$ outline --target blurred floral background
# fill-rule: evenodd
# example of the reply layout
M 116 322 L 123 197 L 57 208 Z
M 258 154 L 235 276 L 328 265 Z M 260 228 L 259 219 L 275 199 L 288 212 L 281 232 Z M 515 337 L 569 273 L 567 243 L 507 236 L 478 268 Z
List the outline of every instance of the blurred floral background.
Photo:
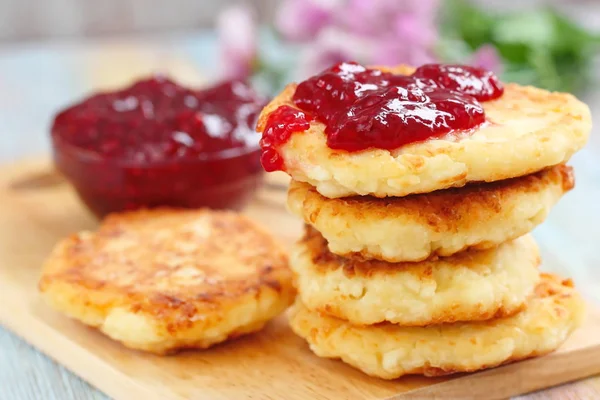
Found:
M 599 36 L 588 31 L 552 7 L 545 5 L 525 11 L 495 11 L 465 0 L 283 0 L 277 7 L 272 23 L 264 25 L 260 32 L 254 9 L 248 5 L 231 7 L 220 14 L 217 24 L 221 49 L 221 66 L 225 78 L 256 78 L 260 84 L 272 91 L 278 90 L 284 81 L 303 78 L 338 62 L 352 60 L 371 65 L 420 64 L 432 62 L 448 62 L 465 63 L 485 67 L 501 74 L 504 80 L 539 86 L 553 90 L 577 91 L 589 80 L 591 62 L 599 43 Z M 266 52 L 265 48 L 272 48 L 276 44 L 278 57 Z
M 593 106 L 600 103 L 600 95 L 596 95 L 598 35 L 600 31 L 600 2 L 591 0 L 171 0 L 0 0 L 0 160 L 11 160 L 30 154 L 48 153 L 47 132 L 51 117 L 58 109 L 94 91 L 119 87 L 156 72 L 164 73 L 184 84 L 201 86 L 225 79 L 250 79 L 265 95 L 273 95 L 287 82 L 301 79 L 341 60 L 352 60 L 367 64 L 420 64 L 433 61 L 466 63 L 483 66 L 499 73 L 504 80 L 574 92 Z

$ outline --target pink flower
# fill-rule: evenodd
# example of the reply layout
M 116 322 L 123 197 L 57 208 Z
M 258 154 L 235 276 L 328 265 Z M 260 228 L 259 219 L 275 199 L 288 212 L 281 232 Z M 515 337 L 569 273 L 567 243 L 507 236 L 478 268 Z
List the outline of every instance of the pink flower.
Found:
M 407 46 L 396 40 L 387 40 L 374 43 L 374 50 L 371 59 L 371 64 L 378 65 L 384 65 L 393 66 L 401 64 L 412 66 L 419 66 L 428 63 L 435 62 L 435 58 L 431 50 L 427 47 L 415 46 Z
M 317 36 L 322 28 L 328 25 L 334 19 L 334 12 L 341 3 L 341 0 L 284 0 L 281 4 L 276 15 L 275 24 L 279 31 L 286 39 L 294 41 L 302 41 L 309 40 Z
M 437 32 L 433 18 L 425 18 L 418 13 L 410 12 L 411 13 L 399 14 L 394 19 L 392 28 L 393 32 L 393 35 L 389 35 L 404 43 L 405 47 L 408 42 L 415 47 L 419 46 L 430 47 L 434 44 L 437 39 Z
M 435 37 L 436 30 L 435 19 L 438 0 L 349 0 L 344 12 L 340 17 L 346 28 L 356 33 L 375 36 L 394 36 L 403 40 L 406 45 L 414 45 L 409 40 L 416 37 L 412 33 L 418 33 L 418 38 L 428 38 Z M 411 24 L 411 38 L 399 36 L 405 34 L 406 30 L 402 25 Z M 419 39 L 418 43 L 423 41 Z
M 234 6 L 223 11 L 219 16 L 217 22 L 217 28 L 219 40 L 220 57 L 221 71 L 223 79 L 244 79 L 250 76 L 257 56 L 257 31 L 255 18 L 251 9 L 243 6 Z
M 435 61 L 433 51 L 437 38 L 436 13 L 440 0 L 285 0 L 278 14 L 277 25 L 285 36 L 307 41 L 307 48 L 301 58 L 301 67 L 302 75 L 315 73 L 340 61 L 355 61 L 365 64 L 382 64 L 389 65 L 404 64 L 417 65 Z
M 427 14 L 418 8 L 403 12 L 397 12 L 389 22 L 391 25 L 387 33 L 381 34 L 378 39 L 374 44 L 373 64 L 391 65 L 406 64 L 408 65 L 417 66 L 435 61 L 435 57 L 433 52 L 433 48 L 437 39 L 437 31 L 435 26 L 434 13 Z
M 342 62 L 351 60 L 351 56 L 343 52 L 342 50 L 333 48 L 324 48 L 320 49 L 315 47 L 313 51 L 306 52 L 300 65 L 300 74 L 303 80 L 331 66 Z
M 371 58 L 373 46 L 371 39 L 332 27 L 327 27 L 322 30 L 316 41 L 306 48 L 300 60 L 300 78 L 304 79 L 333 65 L 343 61 L 359 61 Z
M 487 44 L 480 47 L 471 57 L 469 64 L 489 70 L 494 72 L 499 75 L 503 70 L 501 57 L 498 52 L 496 48 L 492 45 Z

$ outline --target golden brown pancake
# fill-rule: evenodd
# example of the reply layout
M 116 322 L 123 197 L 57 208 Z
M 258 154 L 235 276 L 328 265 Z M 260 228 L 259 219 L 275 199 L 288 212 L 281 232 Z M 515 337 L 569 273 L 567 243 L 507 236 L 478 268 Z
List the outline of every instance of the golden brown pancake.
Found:
M 422 326 L 460 321 L 484 320 L 514 314 L 522 309 L 539 281 L 539 256 L 537 247 L 532 237 L 528 235 L 502 244 L 497 248 L 477 251 L 471 250 L 449 257 L 415 263 L 390 263 L 379 261 L 362 261 L 343 258 L 330 253 L 322 236 L 310 227 L 306 235 L 293 249 L 290 258 L 290 264 L 297 276 L 298 291 L 304 305 L 313 310 L 349 321 L 357 325 L 377 323 L 387 321 L 407 326 Z
M 590 108 L 570 94 L 555 92 L 512 83 L 506 84 L 503 97 L 482 103 L 488 122 L 468 135 L 453 135 L 410 144 L 391 151 L 379 149 L 351 152 L 331 149 L 326 145 L 325 124 L 314 120 L 307 131 L 294 133 L 289 140 L 278 149 L 284 160 L 284 167 L 294 180 L 308 183 L 325 197 L 336 198 L 356 195 L 372 195 L 376 197 L 397 197 L 455 187 L 461 187 L 470 182 L 491 182 L 530 174 L 551 166 L 567 162 L 574 153 L 582 148 L 587 141 L 591 127 Z M 258 131 L 263 132 L 270 114 L 282 105 L 296 107 L 292 101 L 297 84 L 290 84 L 264 108 L 259 119 Z M 400 74 L 410 74 L 415 69 L 405 66 L 391 68 L 383 67 L 378 68 Z
M 338 358 L 370 375 L 386 379 L 394 379 L 406 374 L 423 374 L 427 376 L 436 376 L 462 372 L 471 372 L 531 357 L 543 355 L 557 349 L 582 322 L 584 315 L 584 304 L 571 282 L 545 273 L 526 309 L 513 316 L 480 322 L 460 323 L 426 327 L 404 327 L 387 323 L 368 326 L 356 326 L 344 321 L 308 309 L 298 299 L 290 318 L 292 329 L 308 342 L 312 351 L 320 357 Z
M 371 196 L 358 196 L 329 200 L 308 184 L 292 181 L 288 194 L 288 208 L 294 213 L 323 234 L 327 240 L 330 251 L 341 256 L 384 260 L 389 262 L 420 261 L 436 255 L 448 256 L 469 248 L 482 249 L 490 248 L 528 233 L 545 220 L 551 209 L 565 193 L 573 188 L 574 179 L 571 167 L 560 165 L 522 177 L 490 183 L 473 183 L 462 188 L 448 189 L 430 193 L 396 198 L 379 199 Z
M 82 232 L 65 239 L 58 244 L 45 264 L 39 286 L 46 301 L 57 310 L 99 330 L 128 347 L 160 354 L 191 348 L 203 348 L 243 334 L 256 331 L 290 305 L 294 297 L 291 272 L 283 248 L 273 237 L 247 218 L 234 212 L 203 210 L 193 211 L 159 209 L 114 214 L 107 217 L 96 232 Z

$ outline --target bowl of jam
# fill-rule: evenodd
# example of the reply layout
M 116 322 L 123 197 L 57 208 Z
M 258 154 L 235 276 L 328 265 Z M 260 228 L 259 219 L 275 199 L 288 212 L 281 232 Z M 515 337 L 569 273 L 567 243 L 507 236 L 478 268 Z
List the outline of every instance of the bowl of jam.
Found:
M 163 76 L 157 76 L 141 80 L 122 90 L 95 94 L 61 111 L 55 116 L 51 130 L 51 137 L 54 161 L 57 168 L 71 183 L 82 200 L 94 214 L 101 217 L 111 212 L 161 206 L 192 208 L 202 207 L 239 209 L 246 205 L 262 181 L 259 140 L 260 136 L 254 129 L 257 117 L 266 101 L 243 81 L 229 81 L 201 90 L 186 88 Z

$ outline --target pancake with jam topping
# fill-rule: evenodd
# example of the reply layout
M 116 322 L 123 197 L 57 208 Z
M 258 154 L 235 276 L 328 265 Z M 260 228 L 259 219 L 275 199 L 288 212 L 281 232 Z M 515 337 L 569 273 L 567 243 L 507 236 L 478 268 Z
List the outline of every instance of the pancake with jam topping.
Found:
M 545 219 L 552 208 L 565 193 L 574 187 L 574 179 L 571 166 L 559 165 L 527 176 L 489 183 L 473 183 L 461 188 L 455 188 L 397 198 L 380 199 L 370 196 L 359 196 L 337 199 L 323 197 L 313 186 L 293 180 L 288 192 L 288 208 L 321 233 L 327 241 L 329 250 L 337 255 L 362 259 L 376 259 L 391 262 L 420 261 L 433 256 L 448 256 L 469 248 L 486 249 L 528 233 Z
M 267 170 L 283 169 L 297 181 L 311 183 L 324 197 L 335 198 L 356 195 L 371 195 L 377 197 L 401 196 L 463 186 L 469 182 L 491 182 L 525 175 L 565 162 L 586 143 L 591 127 L 590 109 L 570 94 L 551 92 L 533 87 L 508 84 L 503 86 L 487 72 L 466 67 L 439 67 L 438 73 L 430 65 L 417 69 L 420 78 L 405 82 L 392 76 L 415 74 L 415 69 L 405 66 L 391 68 L 367 69 L 356 64 L 340 64 L 300 84 L 290 84 L 262 110 L 257 129 L 262 133 L 263 165 Z M 453 83 L 439 92 L 439 82 L 447 80 Z M 457 85 L 462 80 L 468 83 L 463 86 Z
M 358 261 L 337 256 L 329 252 L 326 242 L 316 230 L 307 226 L 305 237 L 294 246 L 290 258 L 290 266 L 295 271 L 299 296 L 306 307 L 359 325 L 380 323 L 386 321 L 407 326 L 422 326 L 463 321 L 487 320 L 496 317 L 511 315 L 522 309 L 539 280 L 539 256 L 537 247 L 532 237 L 528 235 L 502 244 L 497 248 L 477 251 L 469 250 L 449 257 L 415 263 L 389 263 L 381 261 Z
M 370 375 L 386 379 L 394 379 L 407 374 L 423 374 L 427 376 L 436 376 L 462 372 L 471 372 L 531 357 L 544 355 L 557 349 L 582 322 L 584 317 L 584 303 L 569 280 L 563 280 L 554 275 L 544 274 L 525 310 L 513 316 L 486 321 L 449 324 L 427 327 L 406 327 L 386 323 L 370 326 L 358 326 L 308 309 L 298 300 L 292 310 L 290 321 L 293 330 L 308 341 L 312 351 L 320 357 L 338 358 Z
M 100 331 L 128 347 L 160 354 L 171 353 L 181 349 L 205 348 L 228 339 L 259 330 L 292 303 L 295 293 L 286 253 L 275 239 L 246 217 L 227 211 L 155 209 L 108 215 L 96 232 L 81 232 L 63 240 L 55 248 L 44 265 L 39 287 L 45 300 L 55 309 Z

